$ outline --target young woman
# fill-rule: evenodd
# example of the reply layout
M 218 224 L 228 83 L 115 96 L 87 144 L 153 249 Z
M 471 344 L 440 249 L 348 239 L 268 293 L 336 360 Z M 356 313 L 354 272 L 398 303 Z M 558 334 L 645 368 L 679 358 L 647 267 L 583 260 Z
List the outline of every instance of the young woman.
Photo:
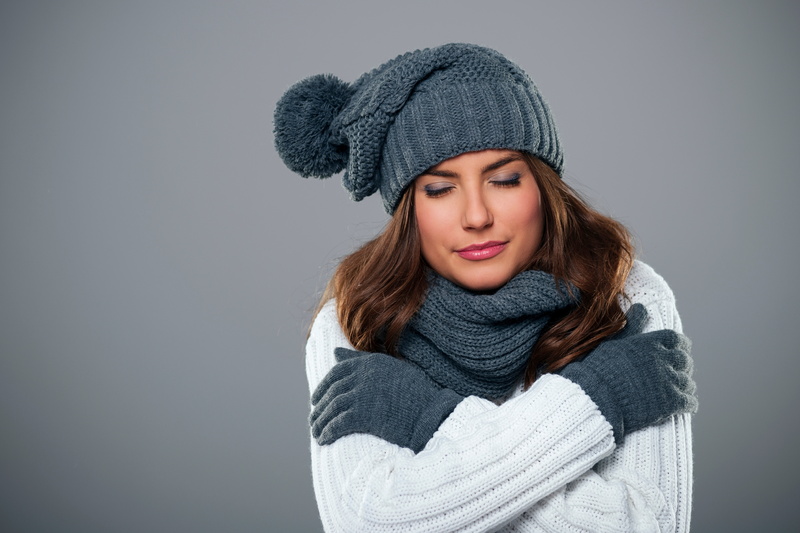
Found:
M 328 75 L 309 78 L 292 87 L 277 105 L 275 119 L 276 147 L 289 168 L 305 176 L 326 177 L 345 169 L 344 184 L 356 201 L 379 190 L 391 219 L 383 233 L 341 262 L 326 292 L 307 342 L 307 371 L 312 397 L 312 471 L 320 514 L 326 531 L 688 531 L 692 475 L 690 414 L 696 410 L 690 358 L 670 289 L 652 269 L 634 259 L 628 233 L 621 225 L 589 208 L 560 178 L 564 158 L 549 109 L 525 72 L 497 52 L 474 45 L 453 44 L 404 54 L 348 84 Z

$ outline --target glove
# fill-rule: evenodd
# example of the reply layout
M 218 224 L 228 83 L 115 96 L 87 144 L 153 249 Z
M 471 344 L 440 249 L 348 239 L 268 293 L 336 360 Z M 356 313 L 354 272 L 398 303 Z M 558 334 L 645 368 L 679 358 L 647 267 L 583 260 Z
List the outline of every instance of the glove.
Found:
M 647 317 L 647 312 L 641 304 L 636 304 L 627 312 L 627 323 L 624 329 L 599 345 L 582 360 L 571 363 L 562 369 L 559 374 L 579 385 L 592 399 L 613 428 L 615 440 L 619 445 L 626 434 L 648 426 L 657 424 L 676 414 L 697 411 L 696 386 L 692 378 L 693 362 L 690 356 L 690 342 L 688 338 L 672 330 L 664 330 L 642 333 Z
M 442 388 L 434 382 L 418 367 L 410 363 L 385 354 L 364 352 L 336 347 L 335 354 L 337 363 L 323 379 L 312 395 L 311 402 L 314 407 L 310 416 L 312 434 L 320 445 L 329 444 L 350 433 L 369 433 L 399 446 L 409 448 L 416 453 L 422 450 L 442 422 L 463 398 L 452 390 Z

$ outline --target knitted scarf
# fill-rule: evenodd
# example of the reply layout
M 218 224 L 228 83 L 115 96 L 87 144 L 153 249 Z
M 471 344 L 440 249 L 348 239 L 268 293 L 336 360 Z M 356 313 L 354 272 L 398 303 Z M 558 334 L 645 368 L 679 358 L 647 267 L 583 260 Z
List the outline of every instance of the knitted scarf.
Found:
M 521 272 L 493 294 L 483 294 L 470 292 L 435 274 L 430 275 L 428 292 L 423 304 L 404 330 L 398 345 L 399 351 L 406 359 L 423 369 L 429 377 L 443 387 L 453 390 L 463 396 L 475 395 L 494 400 L 507 396 L 520 379 L 535 343 L 554 312 L 576 305 L 579 291 L 572 286 L 572 296 L 566 284 L 557 282 L 551 274 L 531 270 Z

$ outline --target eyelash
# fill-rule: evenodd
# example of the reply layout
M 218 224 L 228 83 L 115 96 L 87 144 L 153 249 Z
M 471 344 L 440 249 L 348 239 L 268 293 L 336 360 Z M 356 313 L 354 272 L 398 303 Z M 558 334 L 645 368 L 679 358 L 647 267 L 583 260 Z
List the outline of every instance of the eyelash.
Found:
M 454 188 L 452 187 L 445 187 L 433 189 L 430 189 L 426 187 L 425 192 L 426 196 L 430 198 L 435 198 L 440 197 L 444 195 Z
M 507 178 L 490 181 L 490 183 L 496 186 L 505 188 L 506 187 L 514 187 L 520 185 L 521 174 L 516 173 Z M 441 197 L 455 188 L 451 186 L 442 187 L 433 189 L 425 187 L 424 191 L 427 197 L 432 198 Z
M 517 173 L 509 177 L 510 178 L 500 180 L 492 181 L 493 184 L 502 187 L 510 187 L 519 186 L 520 182 L 521 175 Z

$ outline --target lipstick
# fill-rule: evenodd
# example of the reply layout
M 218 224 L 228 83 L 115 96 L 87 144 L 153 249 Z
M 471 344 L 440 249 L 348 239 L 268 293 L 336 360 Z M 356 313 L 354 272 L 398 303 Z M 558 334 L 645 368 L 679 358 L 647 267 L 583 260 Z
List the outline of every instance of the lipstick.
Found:
M 488 259 L 494 257 L 504 250 L 507 242 L 493 241 L 487 241 L 487 242 L 471 245 L 455 251 L 461 257 L 468 260 L 476 261 Z

